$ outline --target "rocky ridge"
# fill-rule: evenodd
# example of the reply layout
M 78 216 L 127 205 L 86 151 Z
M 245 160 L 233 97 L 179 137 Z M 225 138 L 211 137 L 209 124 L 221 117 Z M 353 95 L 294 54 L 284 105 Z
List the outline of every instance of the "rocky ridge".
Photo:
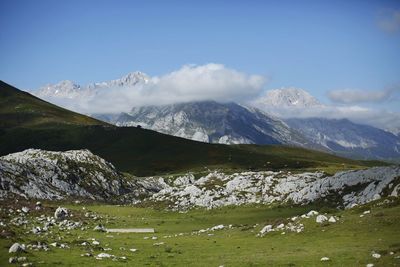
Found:
M 229 174 L 214 172 L 196 180 L 192 174 L 179 177 L 168 186 L 149 198 L 153 201 L 170 203 L 169 208 L 176 210 L 188 209 L 194 207 L 200 207 L 209 209 L 223 206 L 256 203 L 268 204 L 280 202 L 286 203 L 305 204 L 319 200 L 328 199 L 335 202 L 338 207 L 350 208 L 355 205 L 367 203 L 385 196 L 398 196 L 400 192 L 400 167 L 395 166 L 391 167 L 376 167 L 364 170 L 340 172 L 332 176 L 326 176 L 321 172 L 293 174 L 289 172 L 248 172 Z

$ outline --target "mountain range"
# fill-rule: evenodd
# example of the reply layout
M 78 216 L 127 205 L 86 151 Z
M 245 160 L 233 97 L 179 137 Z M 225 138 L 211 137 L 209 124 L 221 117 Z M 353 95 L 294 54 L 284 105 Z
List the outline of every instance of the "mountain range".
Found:
M 322 152 L 292 146 L 270 145 L 227 145 L 198 142 L 136 127 L 118 127 L 90 117 L 64 109 L 40 99 L 26 92 L 20 90 L 0 80 L 0 156 L 29 149 L 37 149 L 54 151 L 77 150 L 86 149 L 112 163 L 118 170 L 138 176 L 145 176 L 186 171 L 200 171 L 216 169 L 243 170 L 271 170 L 307 168 L 312 169 L 323 169 L 327 166 L 335 166 L 335 169 L 350 168 L 362 166 L 371 166 L 370 162 L 346 159 Z
M 364 159 L 395 159 L 400 158 L 400 137 L 387 131 L 371 126 L 359 124 L 346 119 L 308 118 L 288 118 L 282 119 L 261 110 L 314 108 L 324 106 L 317 99 L 304 90 L 292 87 L 270 90 L 251 104 L 261 109 L 231 102 L 227 103 L 220 103 L 213 101 L 196 101 L 166 105 L 157 105 L 134 107 L 128 112 L 108 114 L 91 114 L 92 117 L 120 126 L 138 126 L 167 134 L 203 142 L 230 144 L 281 144 L 312 148 L 331 152 L 343 156 Z M 125 87 L 134 90 L 139 86 L 148 83 L 152 78 L 141 72 L 133 72 L 120 79 L 81 86 L 67 80 L 54 85 L 48 85 L 35 91 L 35 95 L 53 102 L 93 97 L 103 90 L 117 87 L 121 88 Z

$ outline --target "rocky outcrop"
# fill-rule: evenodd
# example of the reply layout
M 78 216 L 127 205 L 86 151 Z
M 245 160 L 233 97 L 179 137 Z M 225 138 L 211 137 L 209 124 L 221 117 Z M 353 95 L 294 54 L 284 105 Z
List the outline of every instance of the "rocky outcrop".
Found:
M 131 202 L 142 195 L 147 195 L 152 192 L 161 190 L 164 186 L 158 183 L 158 179 L 151 179 L 144 181 L 132 178 L 126 177 L 117 171 L 112 164 L 86 150 L 74 150 L 63 152 L 57 152 L 34 149 L 29 149 L 22 152 L 7 155 L 0 158 L 0 196 L 5 197 L 14 194 L 28 198 L 45 199 L 61 199 L 71 197 L 78 197 L 96 200 L 125 202 L 127 201 Z
M 323 200 L 333 202 L 339 207 L 347 208 L 359 204 L 363 204 L 387 196 L 398 197 L 400 190 L 400 167 L 396 166 L 371 168 L 364 170 L 340 172 L 332 176 L 327 176 L 321 172 L 312 172 L 298 173 L 265 171 L 261 172 L 247 172 L 228 174 L 213 172 L 197 179 L 191 174 L 178 177 L 151 177 L 141 178 L 122 175 L 110 163 L 86 150 L 77 150 L 62 152 L 55 152 L 32 149 L 0 157 L 0 197 L 16 195 L 27 198 L 48 199 L 63 199 L 73 197 L 77 197 L 110 202 L 137 203 L 144 199 L 151 202 L 161 202 L 168 203 L 169 208 L 178 210 L 196 207 L 201 207 L 209 209 L 223 206 L 255 203 L 268 204 L 276 202 L 302 204 Z M 26 207 L 26 214 L 30 210 Z
M 211 173 L 197 180 L 191 175 L 178 178 L 167 187 L 151 197 L 151 201 L 172 203 L 169 208 L 176 209 L 187 209 L 193 207 L 213 208 L 222 206 L 255 203 L 269 204 L 275 202 L 289 202 L 297 204 L 304 204 L 324 199 L 328 199 L 335 202 L 338 206 L 347 208 L 359 204 L 363 204 L 380 198 L 384 196 L 398 196 L 400 180 L 400 166 L 377 167 L 364 170 L 340 172 L 332 176 L 325 176 L 321 172 L 293 174 L 289 172 L 249 172 L 226 174 L 217 172 Z

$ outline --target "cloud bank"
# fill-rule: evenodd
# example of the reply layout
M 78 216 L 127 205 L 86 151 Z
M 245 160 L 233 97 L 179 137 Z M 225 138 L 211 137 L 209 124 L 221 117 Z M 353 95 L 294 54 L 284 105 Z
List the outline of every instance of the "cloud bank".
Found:
M 349 89 L 333 90 L 328 92 L 328 96 L 331 101 L 338 103 L 348 104 L 363 103 L 377 103 L 382 102 L 388 100 L 393 100 L 396 98 L 396 94 L 400 92 L 400 86 L 397 85 L 386 88 L 382 90 L 373 91 L 369 91 L 356 89 Z
M 85 113 L 114 113 L 130 111 L 134 106 L 157 105 L 172 104 L 172 103 L 193 101 L 210 100 L 221 101 L 221 102 L 245 100 L 257 96 L 261 91 L 265 83 L 265 77 L 258 75 L 250 75 L 224 66 L 220 64 L 208 64 L 204 65 L 186 65 L 177 70 L 162 76 L 149 78 L 146 82 L 140 83 L 133 86 L 117 86 L 102 88 L 96 91 L 94 95 L 87 97 L 70 99 L 48 98 L 46 99 L 68 108 Z
M 389 131 L 395 134 L 400 134 L 400 114 L 398 113 L 384 110 L 367 108 L 357 105 L 326 105 L 322 104 L 309 107 L 275 107 L 261 106 L 260 103 L 257 107 L 274 116 L 281 118 L 313 118 L 311 117 L 334 119 L 348 119 L 357 123 L 371 125 L 375 127 Z

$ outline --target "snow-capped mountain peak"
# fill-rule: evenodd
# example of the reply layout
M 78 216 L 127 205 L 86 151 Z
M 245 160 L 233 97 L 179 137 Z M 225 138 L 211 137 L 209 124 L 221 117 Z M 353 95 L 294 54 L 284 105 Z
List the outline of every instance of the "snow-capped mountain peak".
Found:
M 93 89 L 105 88 L 126 87 L 132 87 L 137 85 L 138 84 L 143 83 L 141 84 L 146 84 L 150 81 L 150 77 L 144 73 L 139 71 L 135 71 L 135 72 L 128 73 L 128 74 L 118 79 L 108 81 L 89 84 L 87 87 Z
M 39 89 L 35 94 L 39 97 L 44 98 L 52 97 L 67 98 L 72 98 L 77 97 L 82 89 L 81 86 L 69 80 L 64 80 L 56 84 L 49 84 L 40 88 Z
M 33 92 L 37 96 L 48 100 L 56 98 L 73 99 L 79 97 L 90 97 L 95 95 L 100 91 L 108 88 L 129 87 L 134 87 L 140 84 L 146 84 L 150 81 L 150 77 L 144 73 L 139 71 L 135 71 L 128 74 L 118 79 L 108 81 L 91 83 L 85 86 L 82 86 L 73 82 L 74 81 L 66 80 L 62 81 L 56 84 L 49 84 Z
M 314 97 L 306 91 L 302 89 L 293 87 L 286 88 L 284 87 L 279 89 L 268 90 L 263 97 L 260 98 L 257 102 L 268 107 L 277 107 L 281 108 L 286 107 L 298 107 L 300 108 L 318 106 L 322 104 Z

